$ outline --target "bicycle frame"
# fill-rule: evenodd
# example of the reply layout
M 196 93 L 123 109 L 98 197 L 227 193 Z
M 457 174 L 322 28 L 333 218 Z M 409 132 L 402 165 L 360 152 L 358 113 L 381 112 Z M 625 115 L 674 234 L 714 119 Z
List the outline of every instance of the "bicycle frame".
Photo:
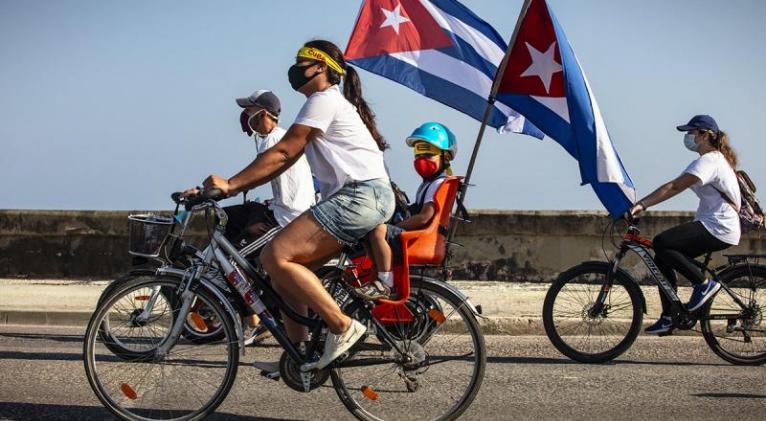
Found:
M 671 316 L 676 322 L 682 316 L 687 317 L 689 314 L 678 296 L 677 292 L 662 273 L 648 249 L 652 247 L 651 241 L 640 236 L 640 229 L 634 225 L 630 225 L 620 245 L 617 253 L 610 263 L 610 268 L 605 282 L 591 311 L 593 315 L 598 314 L 606 303 L 609 291 L 613 285 L 617 270 L 622 259 L 631 251 L 637 255 L 649 270 L 655 282 L 659 287 L 660 291 L 671 302 Z M 718 272 L 708 267 L 712 254 L 708 253 L 703 264 L 695 260 L 696 265 L 704 272 L 710 273 L 712 279 L 718 279 Z M 721 282 L 721 286 L 741 308 L 748 308 L 727 285 Z M 715 315 L 709 319 L 729 319 L 730 315 Z M 724 268 L 730 266 L 725 264 Z
M 199 255 L 200 263 L 192 268 L 187 284 L 181 292 L 182 305 L 179 314 L 187 314 L 191 307 L 192 296 L 188 285 L 200 279 L 205 269 L 217 263 L 229 280 L 229 285 L 238 292 L 292 359 L 300 364 L 308 363 L 318 348 L 321 330 L 325 325 L 323 321 L 301 315 L 286 303 L 282 299 L 269 283 L 235 247 L 225 238 L 224 233 L 228 218 L 222 208 L 213 199 L 196 206 L 184 216 L 182 224 L 186 225 L 191 213 L 212 207 L 217 215 L 218 221 L 210 239 L 210 243 Z M 292 342 L 262 301 L 260 296 L 266 296 L 274 301 L 279 309 L 288 317 L 310 329 L 311 339 L 307 346 L 305 356 Z M 369 304 L 351 296 L 353 310 L 361 310 L 377 327 L 376 331 L 385 338 L 387 343 L 401 354 L 402 350 L 396 340 L 369 312 Z M 179 337 L 184 322 L 175 323 L 167 340 L 158 352 L 167 352 Z M 237 268 L 243 270 L 247 278 L 244 285 L 240 285 L 241 289 L 236 287 L 231 277 Z M 352 365 L 367 364 L 381 364 L 390 363 L 391 359 L 377 359 L 373 361 L 354 361 Z M 347 257 L 344 252 L 338 260 L 337 267 L 342 270 Z M 269 240 L 258 243 L 264 244 L 276 235 L 277 230 L 271 230 Z

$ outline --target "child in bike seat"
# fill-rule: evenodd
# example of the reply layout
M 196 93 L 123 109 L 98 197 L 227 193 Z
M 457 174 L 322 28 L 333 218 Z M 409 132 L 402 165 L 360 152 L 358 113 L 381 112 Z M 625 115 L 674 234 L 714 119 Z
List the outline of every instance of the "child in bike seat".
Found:
M 436 213 L 434 202 L 435 193 L 447 177 L 451 175 L 450 161 L 456 156 L 457 146 L 455 135 L 445 126 L 437 122 L 427 122 L 416 128 L 406 140 L 406 144 L 414 149 L 414 169 L 422 178 L 422 182 L 417 190 L 415 201 L 409 208 L 411 216 L 395 224 L 380 224 L 368 236 L 372 258 L 378 271 L 377 278 L 373 281 L 354 289 L 355 294 L 367 300 L 395 299 L 394 282 L 392 267 L 395 258 L 398 262 L 402 257 L 401 232 L 408 230 L 415 230 L 426 228 Z

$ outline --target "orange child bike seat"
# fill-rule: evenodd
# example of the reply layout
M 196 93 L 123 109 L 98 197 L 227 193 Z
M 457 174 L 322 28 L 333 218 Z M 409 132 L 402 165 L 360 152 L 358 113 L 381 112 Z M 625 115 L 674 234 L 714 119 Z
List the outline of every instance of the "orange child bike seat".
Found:
M 402 242 L 402 263 L 393 268 L 395 289 L 399 298 L 395 300 L 378 300 L 382 304 L 402 304 L 406 302 L 410 294 L 410 288 L 409 269 L 410 265 L 441 265 L 446 257 L 446 237 L 449 227 L 451 215 L 462 177 L 450 176 L 439 187 L 435 193 L 434 198 L 435 214 L 428 225 L 424 228 L 419 230 L 405 231 L 399 235 Z

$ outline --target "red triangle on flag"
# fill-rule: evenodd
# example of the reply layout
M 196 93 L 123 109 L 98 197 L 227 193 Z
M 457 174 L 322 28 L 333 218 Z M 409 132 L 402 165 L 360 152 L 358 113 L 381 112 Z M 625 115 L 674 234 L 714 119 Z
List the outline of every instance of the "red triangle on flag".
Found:
M 499 88 L 500 92 L 547 97 L 565 97 L 565 93 L 562 62 L 558 42 L 552 20 L 550 16 L 546 2 L 542 0 L 532 0 L 522 20 L 508 59 L 508 63 Z
M 361 8 L 360 13 L 344 54 L 346 60 L 352 60 L 400 52 L 442 48 L 453 45 L 452 41 L 422 4 L 417 0 L 366 0 Z

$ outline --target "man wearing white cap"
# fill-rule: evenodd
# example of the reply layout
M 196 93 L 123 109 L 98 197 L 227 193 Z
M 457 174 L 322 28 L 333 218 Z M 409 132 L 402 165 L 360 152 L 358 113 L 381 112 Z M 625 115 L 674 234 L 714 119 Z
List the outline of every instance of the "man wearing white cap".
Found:
M 255 239 L 276 226 L 284 227 L 295 218 L 315 204 L 315 192 L 310 168 L 306 157 L 302 156 L 295 164 L 271 181 L 273 199 L 268 207 L 257 202 L 248 202 L 243 205 L 227 207 L 226 209 L 229 219 L 226 236 L 236 244 Z M 243 131 L 249 135 L 253 135 L 257 153 L 262 153 L 281 140 L 286 130 L 278 126 L 278 121 L 281 110 L 280 100 L 273 92 L 266 90 L 259 90 L 247 97 L 236 99 L 237 104 L 244 109 L 240 117 Z
M 261 236 L 269 230 L 278 226 L 284 227 L 301 214 L 315 204 L 315 191 L 311 172 L 306 156 L 301 156 L 295 164 L 271 181 L 273 199 L 268 206 L 255 202 L 247 202 L 242 205 L 229 206 L 224 208 L 229 219 L 226 229 L 226 237 L 236 245 L 240 246 Z M 262 153 L 281 140 L 286 131 L 277 125 L 281 108 L 280 101 L 273 92 L 266 90 L 258 90 L 248 97 L 236 99 L 237 104 L 244 109 L 239 117 L 243 132 L 254 137 L 257 154 Z M 260 324 L 257 315 L 250 315 L 243 320 L 250 329 L 246 334 L 245 345 L 258 342 L 271 335 L 268 330 Z

